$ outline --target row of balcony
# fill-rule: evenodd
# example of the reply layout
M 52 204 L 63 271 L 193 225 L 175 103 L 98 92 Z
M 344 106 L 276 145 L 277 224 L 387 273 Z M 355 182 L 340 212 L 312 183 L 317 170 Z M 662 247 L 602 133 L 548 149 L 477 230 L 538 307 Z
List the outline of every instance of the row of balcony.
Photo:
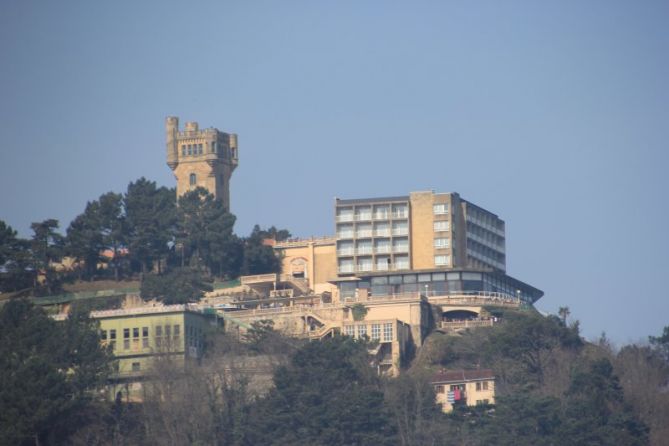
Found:
M 355 232 L 351 231 L 343 232 L 337 232 L 337 239 L 363 238 L 379 237 L 398 236 L 408 236 L 409 232 L 408 228 L 398 228 L 398 229 L 374 231 L 368 230 Z
M 336 220 L 338 222 L 368 221 L 375 220 L 403 219 L 407 219 L 409 216 L 409 212 L 407 211 L 405 212 L 400 212 L 376 214 L 354 214 L 337 215 Z
M 380 263 L 375 265 L 371 264 L 354 266 L 356 265 L 344 266 L 338 266 L 338 273 L 343 274 L 348 273 L 363 272 L 386 271 L 398 271 L 405 270 L 409 269 L 409 263 L 392 264 L 388 265 L 387 263 Z
M 467 215 L 466 220 L 481 227 L 502 237 L 506 237 L 505 236 L 504 230 L 496 226 L 494 226 L 485 222 L 484 221 L 470 215 Z
M 369 255 L 376 254 L 406 253 L 409 252 L 409 247 L 407 244 L 406 246 L 384 247 L 369 248 L 347 249 L 343 249 L 337 250 L 337 256 Z

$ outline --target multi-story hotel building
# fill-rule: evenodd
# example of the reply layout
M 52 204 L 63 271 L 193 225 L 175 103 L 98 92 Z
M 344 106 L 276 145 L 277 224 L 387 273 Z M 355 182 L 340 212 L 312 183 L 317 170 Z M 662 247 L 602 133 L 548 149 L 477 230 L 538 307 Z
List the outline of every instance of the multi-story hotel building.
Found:
M 429 192 L 413 192 L 408 196 L 347 200 L 337 199 L 335 205 L 337 252 L 337 271 L 340 276 L 364 273 L 464 267 L 477 268 L 486 268 L 505 273 L 505 226 L 503 221 L 496 215 L 463 199 L 456 193 L 437 193 Z

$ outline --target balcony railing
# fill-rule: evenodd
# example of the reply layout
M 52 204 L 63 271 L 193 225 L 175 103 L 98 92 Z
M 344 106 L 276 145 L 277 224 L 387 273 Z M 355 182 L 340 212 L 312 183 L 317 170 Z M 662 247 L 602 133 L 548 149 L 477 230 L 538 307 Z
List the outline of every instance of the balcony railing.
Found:
M 366 248 L 358 248 L 357 251 L 357 255 L 370 255 L 373 253 L 373 249 L 370 247 Z
M 353 222 L 354 220 L 354 215 L 352 214 L 346 214 L 344 215 L 340 215 L 336 216 L 336 221 L 339 222 Z
M 408 245 L 401 245 L 397 246 L 393 246 L 393 252 L 396 253 L 404 253 L 408 252 L 409 248 Z
M 393 212 L 392 214 L 392 218 L 395 219 L 403 219 L 408 218 L 408 212 Z
M 386 254 L 391 253 L 391 247 L 389 246 L 376 246 L 375 248 L 375 252 L 378 254 Z
M 355 272 L 355 267 L 353 266 L 341 266 L 338 268 L 338 272 L 341 273 L 351 273 Z
M 491 327 L 496 323 L 494 319 L 476 319 L 472 320 L 450 321 L 440 321 L 440 328 L 447 330 L 453 330 L 470 328 L 485 327 Z
M 389 236 L 391 235 L 391 231 L 388 229 L 384 229 L 386 230 L 378 230 L 374 231 L 374 236 L 379 237 Z
M 375 213 L 374 215 L 374 219 L 377 220 L 387 220 L 389 219 L 391 214 L 388 212 L 384 213 Z
M 343 249 L 337 250 L 337 255 L 340 256 L 347 256 L 354 255 L 355 250 L 352 248 L 346 248 L 348 249 Z
M 359 238 L 368 237 L 372 237 L 372 231 L 370 230 L 363 230 L 361 231 L 357 231 L 356 233 L 356 237 Z
M 405 236 L 409 234 L 408 228 L 397 228 L 392 230 L 392 235 L 395 236 Z
M 365 213 L 366 214 L 356 214 L 355 216 L 355 220 L 358 221 L 368 221 L 372 219 L 372 215 L 370 212 L 369 214 Z
M 337 238 L 340 239 L 348 239 L 353 238 L 354 233 L 352 232 L 341 232 L 337 233 Z

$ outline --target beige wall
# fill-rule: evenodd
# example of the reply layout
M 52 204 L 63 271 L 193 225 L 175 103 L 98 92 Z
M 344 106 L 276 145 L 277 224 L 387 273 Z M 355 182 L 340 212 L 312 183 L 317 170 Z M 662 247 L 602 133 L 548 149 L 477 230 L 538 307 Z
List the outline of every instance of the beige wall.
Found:
M 434 255 L 433 204 L 433 194 L 430 190 L 426 192 L 414 192 L 410 193 L 411 239 L 410 243 L 411 251 L 412 269 L 428 269 L 434 267 Z
M 290 246 L 286 246 L 289 244 L 276 244 L 275 249 L 282 260 L 282 273 L 291 275 L 297 271 L 304 270 L 309 287 L 317 293 L 328 292 L 333 293 L 336 287 L 327 281 L 337 277 L 336 250 L 336 245 L 333 238 L 331 242 L 313 241 L 308 241 Z
M 465 385 L 466 401 L 467 406 L 473 406 L 477 405 L 477 401 L 482 401 L 487 399 L 489 404 L 494 404 L 495 400 L 495 384 L 494 380 L 481 380 L 462 383 L 437 384 L 439 385 L 443 385 L 444 389 L 443 393 L 436 393 L 436 400 L 437 404 L 441 405 L 444 412 L 449 412 L 453 410 L 453 405 L 447 401 L 447 393 L 453 385 Z M 488 390 L 484 390 L 484 382 L 487 383 Z M 481 389 L 477 391 L 477 383 L 480 383 Z M 435 385 L 435 390 L 438 388 Z

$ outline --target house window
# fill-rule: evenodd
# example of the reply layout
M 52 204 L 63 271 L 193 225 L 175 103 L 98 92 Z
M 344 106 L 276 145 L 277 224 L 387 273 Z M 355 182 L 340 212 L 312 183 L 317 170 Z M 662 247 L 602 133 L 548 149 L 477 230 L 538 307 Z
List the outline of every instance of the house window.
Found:
M 149 339 L 147 338 L 142 338 L 142 348 L 149 348 Z
M 133 338 L 138 338 L 139 336 L 139 328 L 135 327 L 137 328 L 133 328 Z
M 380 324 L 372 324 L 371 331 L 371 339 L 374 340 L 380 340 L 381 334 L 381 329 Z
M 367 329 L 366 325 L 358 325 L 357 327 L 358 337 L 361 338 L 365 337 L 367 334 Z
M 434 258 L 435 265 L 438 266 L 445 266 L 450 264 L 450 256 L 446 255 L 436 255 Z
M 130 340 L 128 339 L 124 339 L 123 345 L 125 350 L 129 350 L 130 348 Z
M 100 337 L 102 340 L 106 340 L 107 338 L 107 331 L 105 330 L 101 330 L 100 333 Z
M 174 339 L 179 338 L 180 334 L 180 325 L 174 325 L 173 328 L 173 337 L 176 338 Z
M 117 330 L 114 329 L 110 330 L 110 338 L 111 340 L 115 340 L 116 338 L 116 331 Z
M 132 365 L 132 371 L 135 372 L 140 371 L 140 366 L 141 368 L 140 362 L 133 362 Z
M 482 387 L 482 383 L 480 382 L 476 382 L 476 389 L 477 391 L 481 391 Z
M 130 329 L 128 328 L 124 328 L 123 331 L 123 335 L 124 339 L 128 339 L 130 336 Z
M 385 323 L 383 329 L 383 334 L 384 340 L 385 342 L 389 342 L 393 340 L 393 336 L 392 323 Z
M 354 337 L 355 333 L 355 326 L 353 325 L 347 325 L 343 328 L 345 328 L 345 335 L 352 337 Z
M 142 337 L 148 337 L 149 335 L 149 328 L 147 327 L 142 327 Z
M 484 381 L 482 384 L 482 386 L 483 390 L 487 390 L 489 389 L 488 385 L 488 381 Z
M 439 203 L 433 205 L 433 211 L 435 215 L 440 215 L 447 214 L 448 210 L 447 204 L 445 203 Z
M 448 248 L 450 244 L 450 240 L 447 238 L 435 238 L 434 241 L 434 247 L 437 248 Z
M 445 220 L 437 220 L 439 221 L 434 221 L 433 228 L 434 226 L 434 231 L 438 232 L 443 231 L 449 231 L 449 222 Z
M 162 335 L 162 326 L 158 326 L 155 328 L 155 332 L 157 337 L 161 337 Z
M 440 394 L 441 394 L 445 393 L 445 389 L 444 385 L 436 385 L 435 388 L 435 393 Z
M 191 173 L 189 178 L 189 182 L 191 186 L 196 185 L 197 181 L 196 175 L 195 173 Z

